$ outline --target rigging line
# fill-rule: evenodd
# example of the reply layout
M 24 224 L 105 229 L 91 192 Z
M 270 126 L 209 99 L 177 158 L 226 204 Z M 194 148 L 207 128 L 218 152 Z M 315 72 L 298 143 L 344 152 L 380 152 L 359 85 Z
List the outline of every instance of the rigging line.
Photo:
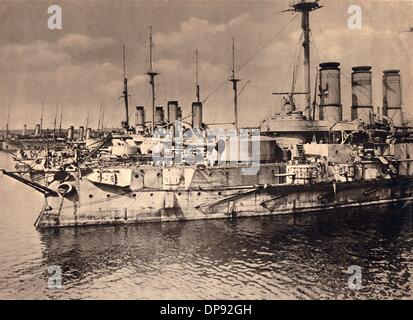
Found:
M 295 67 L 295 61 L 296 60 L 292 59 L 286 73 L 285 80 L 286 83 L 290 77 L 291 70 L 292 71 L 294 71 Z M 302 31 L 300 37 L 298 41 L 298 45 L 294 52 L 293 57 L 295 57 L 299 54 L 301 50 L 300 49 L 302 46 L 302 41 L 303 33 Z M 299 59 L 298 56 L 297 59 Z
M 293 73 L 292 91 L 293 94 L 295 91 L 296 84 L 297 80 L 297 75 L 299 71 L 300 65 L 301 55 L 302 51 L 300 49 L 299 52 L 294 68 Z M 300 39 L 301 41 L 301 36 Z
M 297 59 L 294 70 L 293 83 L 293 92 L 295 88 L 296 87 L 297 75 L 299 71 L 301 56 L 301 49 L 297 58 Z
M 311 30 L 310 29 L 310 34 L 313 41 L 311 41 L 312 46 L 317 50 L 320 56 L 321 57 L 327 60 L 331 60 L 324 54 L 323 54 L 316 44 L 314 35 L 313 34 Z
M 319 52 L 319 54 L 323 56 L 323 58 L 329 61 L 330 60 L 327 56 L 323 54 L 319 48 L 317 46 L 314 40 L 315 39 L 313 35 L 310 30 L 310 33 L 313 40 L 312 43 L 313 43 L 313 47 Z M 346 74 L 342 73 L 341 73 L 345 79 L 349 81 L 351 84 L 351 78 L 349 78 Z M 366 97 L 366 98 L 370 98 L 366 92 L 360 91 L 360 93 Z
M 262 50 L 266 48 L 268 44 L 276 39 L 298 16 L 300 14 L 298 13 L 282 28 L 272 37 L 260 48 L 249 58 L 242 64 L 240 66 L 237 71 L 239 71 L 238 72 L 257 56 Z M 202 103 L 205 103 L 209 97 L 210 97 L 214 94 L 220 89 L 227 83 L 227 81 L 231 79 L 231 75 L 226 79 L 209 94 L 205 98 Z
M 218 86 L 209 94 L 206 96 L 202 103 L 204 104 L 208 99 L 210 97 L 214 94 L 225 85 L 230 78 L 231 77 L 229 77 Z
M 244 67 L 251 61 L 264 49 L 272 42 L 289 26 L 300 14 L 301 13 L 298 13 L 283 27 L 271 38 L 262 46 L 248 59 L 242 64 L 239 67 L 237 71 L 239 72 Z

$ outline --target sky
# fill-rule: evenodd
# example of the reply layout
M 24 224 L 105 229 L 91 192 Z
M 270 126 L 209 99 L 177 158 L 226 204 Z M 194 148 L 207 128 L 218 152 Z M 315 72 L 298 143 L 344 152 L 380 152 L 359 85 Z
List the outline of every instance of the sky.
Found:
M 195 49 L 199 51 L 199 75 L 206 123 L 233 121 L 232 84 L 227 81 L 232 69 L 232 38 L 235 37 L 235 62 L 237 77 L 241 78 L 239 102 L 239 120 L 241 126 L 256 126 L 271 113 L 279 111 L 281 100 L 271 92 L 291 90 L 293 67 L 297 60 L 300 46 L 300 17 L 289 12 L 277 13 L 288 8 L 290 0 L 258 1 L 217 0 L 177 1 L 81 0 L 61 1 L 8 1 L 0 0 L 0 130 L 6 126 L 8 111 L 10 107 L 10 128 L 19 129 L 26 123 L 30 129 L 39 122 L 43 101 L 44 107 L 44 127 L 52 127 L 55 115 L 63 112 L 63 127 L 85 125 L 89 113 L 89 126 L 97 127 L 100 104 L 105 104 L 105 127 L 119 126 L 124 116 L 123 102 L 119 98 L 123 89 L 122 44 L 126 45 L 126 64 L 131 106 L 144 105 L 147 111 L 147 118 L 151 119 L 151 95 L 147 76 L 149 49 L 149 27 L 153 26 L 154 52 L 154 68 L 161 74 L 157 76 L 157 105 L 166 105 L 167 100 L 178 100 L 183 109 L 184 117 L 190 114 L 191 102 L 195 100 Z M 336 61 L 341 63 L 342 77 L 342 99 L 344 117 L 349 117 L 351 100 L 351 67 L 361 65 L 373 65 L 373 104 L 380 107 L 382 103 L 381 75 L 384 69 L 400 69 L 402 74 L 404 111 L 408 117 L 413 114 L 413 32 L 407 32 L 413 25 L 413 1 L 359 0 L 322 0 L 324 7 L 311 14 L 312 50 L 312 87 L 319 62 Z M 58 4 L 62 9 L 62 30 L 48 30 L 48 6 Z M 360 30 L 349 29 L 347 23 L 350 16 L 347 11 L 350 5 L 359 5 L 362 9 L 362 26 Z M 298 68 L 297 90 L 303 90 L 303 66 Z M 132 109 L 129 116 L 134 119 Z

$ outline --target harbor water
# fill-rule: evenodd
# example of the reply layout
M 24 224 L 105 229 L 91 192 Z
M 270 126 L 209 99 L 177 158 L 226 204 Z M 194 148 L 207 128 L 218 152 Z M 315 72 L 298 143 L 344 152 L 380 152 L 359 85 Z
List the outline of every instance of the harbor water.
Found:
M 390 210 L 362 210 L 354 212 L 342 212 L 235 219 L 231 220 L 213 220 L 172 223 L 73 228 L 39 231 L 32 226 L 43 204 L 42 195 L 2 175 L 0 179 L 0 299 L 253 299 L 364 299 L 369 298 L 392 299 L 408 299 L 413 297 L 413 234 L 412 207 L 408 205 Z M 349 286 L 350 274 L 346 272 L 350 266 L 361 267 L 361 286 L 357 288 Z M 49 267 L 57 267 L 61 270 L 61 287 L 50 287 Z M 0 168 L 13 165 L 5 154 L 0 154 Z

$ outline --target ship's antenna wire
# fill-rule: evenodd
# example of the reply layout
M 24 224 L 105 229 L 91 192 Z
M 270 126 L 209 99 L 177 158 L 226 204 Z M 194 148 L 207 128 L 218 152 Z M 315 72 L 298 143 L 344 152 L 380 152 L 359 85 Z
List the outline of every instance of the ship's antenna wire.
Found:
M 301 31 L 300 37 L 298 40 L 296 49 L 295 50 L 292 56 L 293 57 L 297 57 L 297 60 L 293 59 L 291 59 L 291 61 L 287 69 L 286 75 L 285 75 L 284 79 L 289 79 L 294 77 L 294 71 L 296 68 L 296 63 L 299 63 L 300 58 L 299 55 L 301 55 L 301 51 L 303 34 Z M 270 115 L 272 111 L 270 107 Z M 297 75 L 298 71 L 298 69 L 296 73 Z M 287 81 L 284 82 L 287 83 Z M 292 70 L 292 75 L 291 72 Z M 294 86 L 295 88 L 295 83 Z
M 301 52 L 300 49 L 302 46 L 302 38 L 303 34 L 301 33 L 300 37 L 298 40 L 297 46 L 292 56 L 293 57 L 297 57 L 300 52 Z M 290 74 L 291 70 L 294 72 L 296 61 L 295 59 L 291 59 L 290 65 L 288 67 L 287 72 L 285 78 L 286 79 L 290 79 Z M 291 77 L 294 75 L 293 73 Z
M 239 66 L 238 71 L 240 71 L 251 61 L 263 50 L 272 42 L 289 26 L 299 15 L 300 14 L 295 14 L 292 19 L 290 19 L 288 23 L 281 29 L 271 38 L 262 46 L 249 58 L 242 64 Z
M 293 70 L 293 74 L 292 91 L 294 92 L 296 84 L 297 76 L 299 70 L 298 70 L 300 66 L 301 54 L 302 51 L 300 49 L 298 52 L 297 58 L 294 65 Z M 303 37 L 303 35 L 302 32 L 299 41 L 300 43 Z M 300 45 L 301 47 L 301 44 Z
M 262 46 L 249 58 L 242 64 L 239 67 L 237 71 L 239 71 L 244 67 L 251 61 L 264 49 L 280 35 L 299 15 L 300 14 L 296 14 L 293 18 L 289 20 L 289 22 L 285 25 L 273 36 Z M 206 97 L 203 101 L 204 104 L 208 99 L 210 97 L 213 95 L 227 83 L 231 78 L 231 76 L 230 76 L 220 84 L 209 94 Z
M 292 104 L 294 105 L 293 97 L 295 93 L 295 89 L 296 85 L 298 71 L 299 71 L 301 55 L 301 49 L 298 54 L 297 58 L 293 71 L 292 87 L 291 92 L 290 99 Z M 302 35 L 300 38 L 300 42 L 302 37 Z
M 322 57 L 328 61 L 330 60 L 326 55 L 321 52 L 321 51 L 317 46 L 314 40 L 315 39 L 311 31 L 310 30 L 310 35 L 311 33 L 313 47 L 317 50 Z M 350 83 L 351 83 L 351 79 L 344 73 L 342 73 L 343 77 Z M 368 98 L 369 98 L 368 94 L 362 91 L 360 91 L 361 94 Z
M 317 95 L 317 90 L 319 74 L 319 70 L 317 67 L 316 72 L 315 82 L 314 91 L 314 97 L 312 105 L 312 118 L 313 122 L 315 119 L 316 111 L 317 99 L 316 101 Z

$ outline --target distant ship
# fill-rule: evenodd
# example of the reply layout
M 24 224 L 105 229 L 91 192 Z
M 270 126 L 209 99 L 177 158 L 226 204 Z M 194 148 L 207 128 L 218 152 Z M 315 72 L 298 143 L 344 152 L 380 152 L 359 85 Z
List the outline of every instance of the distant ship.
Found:
M 6 125 L 6 130 L 0 137 L 0 151 L 11 153 L 15 153 L 22 150 L 40 150 L 50 148 L 58 148 L 64 146 L 67 142 L 64 131 L 62 129 L 62 115 L 61 115 L 59 128 L 56 127 L 57 123 L 56 123 L 57 112 L 54 121 L 54 125 L 53 129 L 43 129 L 43 120 L 44 104 L 42 104 L 42 110 L 40 119 L 40 123 L 36 123 L 34 130 L 28 130 L 26 123 L 21 132 L 9 130 L 10 112 L 10 105 L 9 108 L 9 112 Z
M 187 129 L 178 101 L 167 102 L 167 118 L 163 107 L 156 104 L 155 79 L 158 74 L 152 66 L 152 32 L 150 38 L 150 65 L 147 73 L 152 90 L 152 120 L 146 121 L 146 107 L 136 106 L 136 122 L 132 127 L 129 120 L 128 80 L 124 69 L 124 87 L 125 119 L 122 123 L 123 132 L 112 132 L 98 138 L 86 148 L 74 148 L 69 156 L 56 152 L 46 156 L 41 166 L 35 169 L 31 166 L 19 173 L 2 170 L 4 174 L 31 187 L 45 196 L 45 204 L 35 224 L 39 228 L 126 223 L 156 222 L 304 213 L 309 212 L 379 206 L 399 206 L 413 200 L 413 155 L 412 130 L 403 124 L 401 78 L 400 70 L 383 70 L 383 104 L 381 113 L 374 109 L 372 102 L 372 66 L 357 66 L 352 69 L 351 80 L 352 94 L 351 119 L 343 120 L 341 98 L 341 71 L 339 62 L 325 62 L 320 64 L 312 101 L 310 74 L 310 13 L 323 7 L 318 1 L 294 1 L 288 10 L 301 15 L 302 21 L 304 60 L 304 91 L 278 92 L 273 94 L 284 96 L 283 111 L 263 120 L 259 128 L 238 128 L 238 83 L 234 65 L 231 79 L 234 96 L 234 130 L 222 132 L 209 128 L 203 121 L 203 104 L 200 99 L 200 84 L 196 81 L 196 101 L 192 103 L 191 125 Z M 296 95 L 304 95 L 304 106 L 299 109 L 296 104 Z

